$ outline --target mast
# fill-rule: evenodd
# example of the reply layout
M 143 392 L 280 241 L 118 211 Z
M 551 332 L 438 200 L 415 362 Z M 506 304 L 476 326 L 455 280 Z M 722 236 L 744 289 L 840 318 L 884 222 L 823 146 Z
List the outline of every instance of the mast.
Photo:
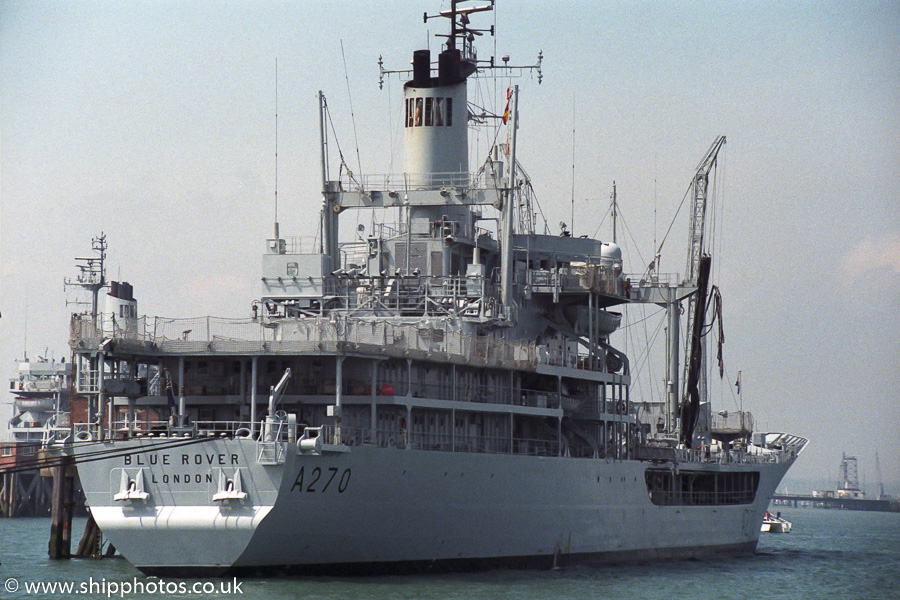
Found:
M 516 184 L 516 143 L 518 119 L 517 105 L 518 101 L 518 85 L 512 87 L 510 101 L 511 120 L 510 145 L 510 167 L 509 180 L 502 208 L 501 253 L 502 266 L 501 281 L 501 290 L 502 302 L 509 316 L 514 305 L 512 280 L 513 268 L 513 246 L 512 242 L 513 228 L 513 201 Z
M 101 235 L 92 239 L 92 250 L 98 255 L 94 257 L 76 257 L 76 261 L 84 263 L 76 265 L 81 271 L 76 281 L 68 280 L 67 284 L 83 287 L 91 292 L 91 313 L 93 325 L 98 326 L 98 305 L 99 291 L 106 286 L 105 273 L 105 258 L 108 245 L 105 234 L 101 232 Z
M 338 215 L 341 209 L 335 202 L 335 182 L 328 182 L 326 125 L 327 111 L 327 103 L 323 92 L 319 91 L 319 102 L 321 162 L 321 171 L 323 196 L 322 215 L 322 235 L 320 248 L 321 252 L 330 258 L 330 271 L 340 267 L 340 261 L 338 241 Z

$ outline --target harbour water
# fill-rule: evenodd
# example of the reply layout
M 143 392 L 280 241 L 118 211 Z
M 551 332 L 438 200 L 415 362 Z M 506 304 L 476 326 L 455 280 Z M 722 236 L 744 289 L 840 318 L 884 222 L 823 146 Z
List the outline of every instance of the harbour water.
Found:
M 900 586 L 900 514 L 799 509 L 781 511 L 794 524 L 791 534 L 763 534 L 755 556 L 669 563 L 566 568 L 552 571 L 494 571 L 474 573 L 360 578 L 234 578 L 187 580 L 146 577 L 122 559 L 49 561 L 46 554 L 49 519 L 0 519 L 0 599 L 33 598 L 170 598 L 337 599 L 525 599 L 538 598 L 559 600 L 596 598 L 613 599 L 652 599 L 751 598 L 755 600 L 814 598 L 818 599 L 897 599 Z M 73 524 L 73 547 L 85 526 L 83 518 Z M 70 593 L 47 586 L 73 584 Z

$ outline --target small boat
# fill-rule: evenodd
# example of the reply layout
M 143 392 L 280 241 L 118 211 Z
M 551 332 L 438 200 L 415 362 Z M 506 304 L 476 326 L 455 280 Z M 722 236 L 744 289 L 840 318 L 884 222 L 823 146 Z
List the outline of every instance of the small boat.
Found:
M 761 532 L 776 533 L 790 533 L 792 527 L 792 523 L 781 517 L 780 511 L 773 516 L 767 511 L 761 526 Z

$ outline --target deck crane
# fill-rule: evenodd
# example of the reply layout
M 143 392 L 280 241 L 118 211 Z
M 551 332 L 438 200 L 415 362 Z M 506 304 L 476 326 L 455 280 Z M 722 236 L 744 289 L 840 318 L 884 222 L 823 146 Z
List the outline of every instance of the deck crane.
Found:
M 698 166 L 692 182 L 692 202 L 690 215 L 688 264 L 686 270 L 686 279 L 688 284 L 695 287 L 697 291 L 688 298 L 687 322 L 689 358 L 685 363 L 685 389 L 683 394 L 680 413 L 682 443 L 691 444 L 700 409 L 701 399 L 706 397 L 706 382 L 705 378 L 706 364 L 705 346 L 701 336 L 704 319 L 710 260 L 708 255 L 704 254 L 704 237 L 708 198 L 708 185 L 709 173 L 716 164 L 718 154 L 726 140 L 725 136 L 718 136 Z

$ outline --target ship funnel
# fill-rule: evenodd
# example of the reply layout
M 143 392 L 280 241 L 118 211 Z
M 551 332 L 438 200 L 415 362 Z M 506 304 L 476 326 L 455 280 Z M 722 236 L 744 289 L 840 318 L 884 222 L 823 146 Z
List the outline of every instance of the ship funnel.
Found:
M 439 53 L 438 86 L 446 86 L 456 84 L 463 80 L 461 73 L 461 57 L 459 49 L 449 49 Z
M 413 56 L 413 79 L 411 83 L 414 87 L 421 88 L 430 87 L 431 83 L 430 68 L 430 50 L 415 50 Z
M 415 187 L 436 189 L 446 186 L 460 186 L 468 182 L 468 116 L 466 79 L 461 75 L 459 51 L 450 49 L 440 53 L 439 60 L 438 78 L 431 78 L 430 52 L 426 50 L 415 51 L 413 57 L 413 78 L 404 85 L 405 101 L 405 159 L 408 182 Z

